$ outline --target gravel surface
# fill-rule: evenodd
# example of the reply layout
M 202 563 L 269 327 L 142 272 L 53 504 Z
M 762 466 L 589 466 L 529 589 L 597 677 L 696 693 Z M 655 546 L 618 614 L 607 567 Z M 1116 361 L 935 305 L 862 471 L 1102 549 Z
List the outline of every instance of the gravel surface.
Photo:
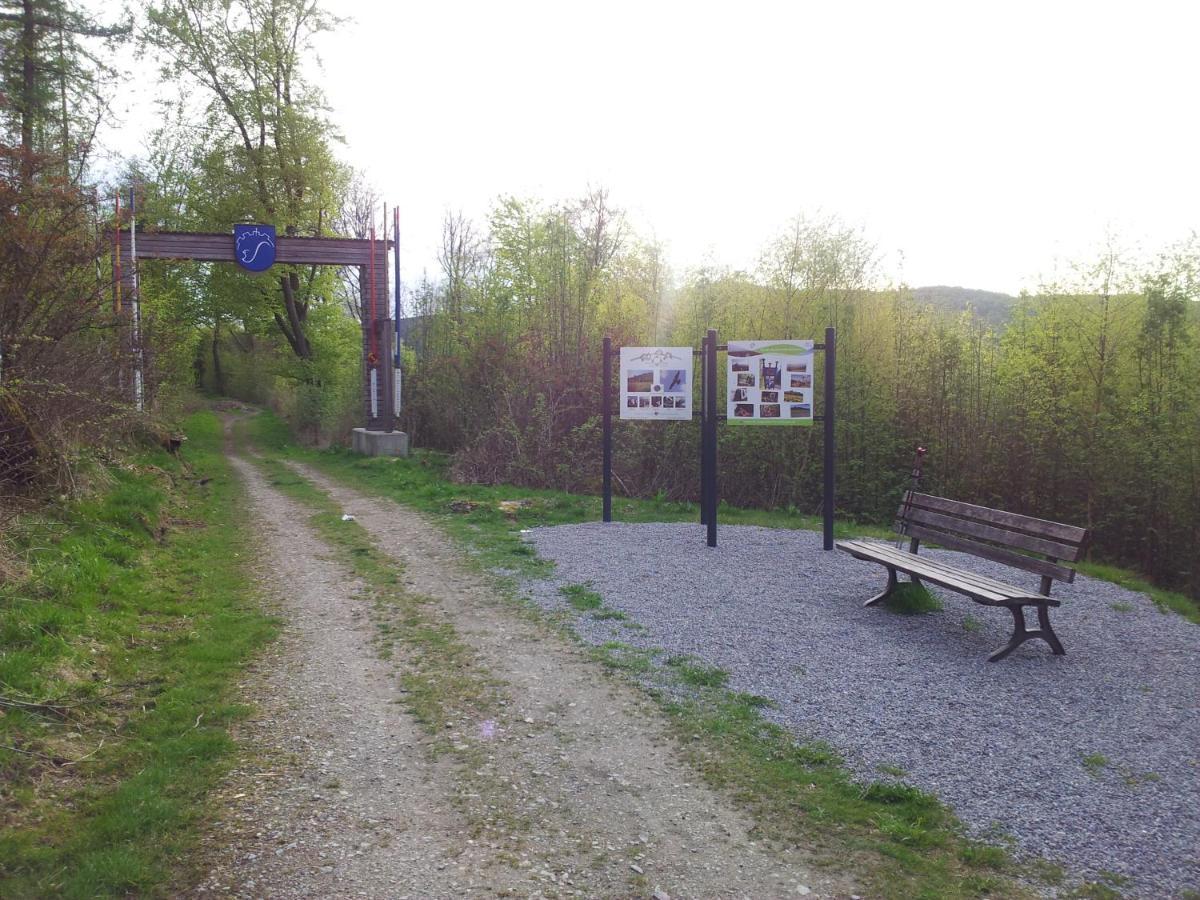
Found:
M 860 605 L 884 585 L 885 569 L 838 551 L 823 553 L 818 533 L 737 526 L 721 527 L 719 548 L 707 548 L 701 525 L 596 523 L 534 530 L 527 535 L 540 555 L 558 564 L 553 578 L 526 583 L 525 590 L 543 609 L 569 609 L 558 589 L 564 584 L 588 584 L 645 631 L 581 614 L 577 630 L 590 642 L 619 640 L 634 646 L 691 654 L 729 671 L 731 688 L 772 698 L 779 707 L 766 713 L 802 738 L 828 740 L 862 778 L 884 778 L 880 766 L 904 770 L 903 780 L 935 793 L 952 806 L 973 833 L 1061 863 L 1075 878 L 1129 880 L 1121 890 L 1139 897 L 1181 896 L 1200 887 L 1200 629 L 1176 615 L 1161 613 L 1147 596 L 1080 575 L 1074 585 L 1055 584 L 1054 595 L 1064 602 L 1051 619 L 1068 655 L 1056 658 L 1043 641 L 1029 641 L 1002 662 L 987 663 L 987 654 L 1007 642 L 1013 620 L 1006 609 L 982 606 L 952 592 L 941 593 L 944 610 L 914 617 Z M 1033 576 L 956 552 L 933 551 L 929 554 L 1014 584 Z

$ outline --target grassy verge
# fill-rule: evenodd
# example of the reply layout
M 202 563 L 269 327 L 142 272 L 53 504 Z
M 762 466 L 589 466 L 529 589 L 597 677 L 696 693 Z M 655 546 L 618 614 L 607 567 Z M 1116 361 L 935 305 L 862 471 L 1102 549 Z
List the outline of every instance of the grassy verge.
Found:
M 200 412 L 186 422 L 189 441 L 181 458 L 149 450 L 100 474 L 107 483 L 90 500 L 50 512 L 57 525 L 27 529 L 16 544 L 29 569 L 29 579 L 0 586 L 0 872 L 0 895 L 85 897 L 164 894 L 184 876 L 179 862 L 193 844 L 206 815 L 205 796 L 229 765 L 235 749 L 227 727 L 246 712 L 228 699 L 233 679 L 255 648 L 270 637 L 274 626 L 255 603 L 250 572 L 243 562 L 248 535 L 237 507 L 241 492 L 221 452 L 221 429 L 214 415 Z
M 1147 594 L 1162 612 L 1170 611 L 1178 614 L 1196 624 L 1200 624 L 1200 604 L 1184 595 L 1154 586 L 1135 573 L 1107 564 L 1088 562 L 1082 562 L 1075 565 L 1080 572 L 1091 577 L 1111 582 L 1131 590 Z
M 726 673 L 688 656 L 671 656 L 614 642 L 590 650 L 604 667 L 647 688 L 660 705 L 686 756 L 707 781 L 737 798 L 751 810 L 763 838 L 814 847 L 828 866 L 855 869 L 875 895 L 930 898 L 1022 896 L 1025 892 L 1012 876 L 1018 872 L 1006 849 L 968 840 L 951 813 L 934 798 L 892 779 L 865 785 L 852 777 L 833 748 L 817 743 L 798 744 L 790 733 L 762 717 L 767 699 L 728 690 Z M 336 451 L 316 452 L 295 447 L 278 421 L 264 416 L 246 423 L 254 442 L 273 456 L 301 460 L 365 492 L 387 496 L 423 511 L 474 550 L 483 564 L 529 575 L 545 574 L 548 565 L 531 556 L 519 533 L 522 528 L 597 519 L 599 499 L 503 486 L 465 486 L 448 483 L 441 456 L 419 453 L 405 460 L 367 459 Z M 624 521 L 694 521 L 694 506 L 623 500 L 620 505 Z M 567 585 L 561 590 L 573 615 L 607 618 L 601 597 L 586 585 Z M 758 524 L 819 527 L 819 521 L 756 512 L 746 517 Z M 302 482 L 287 468 L 274 463 L 275 482 Z M 341 526 L 333 506 L 327 508 L 330 527 Z

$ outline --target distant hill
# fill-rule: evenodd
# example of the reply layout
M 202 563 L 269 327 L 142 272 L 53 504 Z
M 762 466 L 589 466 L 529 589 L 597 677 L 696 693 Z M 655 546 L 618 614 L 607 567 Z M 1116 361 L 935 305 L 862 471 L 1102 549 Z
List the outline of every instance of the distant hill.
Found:
M 916 300 L 950 312 L 960 312 L 971 307 L 980 318 L 994 324 L 1005 324 L 1009 319 L 1012 307 L 1016 300 L 1013 296 L 997 292 L 953 286 L 938 285 L 914 288 L 912 294 Z

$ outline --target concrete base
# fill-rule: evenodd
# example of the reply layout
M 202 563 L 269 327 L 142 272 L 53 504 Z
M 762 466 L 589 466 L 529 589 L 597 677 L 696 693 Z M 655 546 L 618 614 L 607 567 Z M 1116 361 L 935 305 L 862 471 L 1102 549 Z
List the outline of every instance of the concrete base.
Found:
M 406 433 L 397 431 L 391 432 L 375 431 L 360 427 L 352 430 L 352 447 L 355 452 L 370 456 L 407 456 L 409 451 L 409 441 Z

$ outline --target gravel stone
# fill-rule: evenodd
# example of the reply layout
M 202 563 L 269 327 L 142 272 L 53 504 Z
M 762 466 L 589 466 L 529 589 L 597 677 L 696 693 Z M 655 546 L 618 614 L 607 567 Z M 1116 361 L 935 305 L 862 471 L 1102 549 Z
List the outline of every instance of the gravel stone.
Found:
M 1009 613 L 936 588 L 945 609 L 911 617 L 860 604 L 883 588 L 885 569 L 838 551 L 824 553 L 817 533 L 722 525 L 717 548 L 708 548 L 700 525 L 593 523 L 532 530 L 525 537 L 542 557 L 557 563 L 553 577 L 525 582 L 524 592 L 545 610 L 572 610 L 558 589 L 565 584 L 587 584 L 602 595 L 606 607 L 627 614 L 627 621 L 578 615 L 575 629 L 591 644 L 618 640 L 635 647 L 692 655 L 730 672 L 730 688 L 771 698 L 778 706 L 763 713 L 801 738 L 823 740 L 838 748 L 863 780 L 888 779 L 879 767 L 903 770 L 902 780 L 941 796 L 978 838 L 1014 843 L 1018 852 L 1057 861 L 1076 877 L 1096 880 L 1111 872 L 1130 880 L 1125 893 L 1158 898 L 1200 889 L 1200 631 L 1178 615 L 1161 612 L 1146 595 L 1080 575 L 1074 584 L 1055 584 L 1053 595 L 1064 603 L 1050 615 L 1068 655 L 1055 657 L 1043 641 L 1028 641 L 1004 661 L 989 664 L 987 654 L 1008 641 L 1012 621 Z M 957 552 L 922 552 L 1010 583 L 1037 585 L 1035 576 Z

